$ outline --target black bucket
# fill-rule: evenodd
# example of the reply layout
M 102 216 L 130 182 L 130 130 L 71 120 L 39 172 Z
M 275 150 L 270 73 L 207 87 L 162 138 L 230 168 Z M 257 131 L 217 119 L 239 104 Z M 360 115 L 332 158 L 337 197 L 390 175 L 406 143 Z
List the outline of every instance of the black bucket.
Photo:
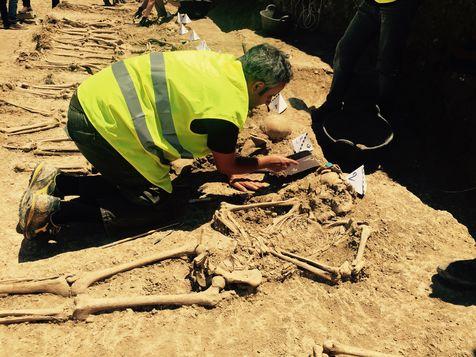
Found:
M 284 34 L 290 30 L 291 26 L 291 19 L 289 15 L 278 11 L 275 4 L 269 4 L 266 9 L 260 11 L 262 30 L 266 33 L 276 35 L 280 35 Z
M 377 108 L 365 110 L 341 110 L 330 115 L 323 121 L 319 127 L 319 131 L 318 140 L 324 151 L 326 158 L 331 162 L 339 164 L 344 171 L 350 171 L 361 165 L 365 165 L 370 168 L 377 168 L 384 158 L 390 147 L 394 136 L 392 128 L 388 121 L 382 116 Z

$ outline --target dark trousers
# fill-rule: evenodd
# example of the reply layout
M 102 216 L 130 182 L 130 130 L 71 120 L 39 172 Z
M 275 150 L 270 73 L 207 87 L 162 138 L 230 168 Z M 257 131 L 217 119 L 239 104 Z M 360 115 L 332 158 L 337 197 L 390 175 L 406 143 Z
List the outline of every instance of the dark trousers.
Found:
M 65 224 L 77 222 L 96 222 L 102 219 L 107 232 L 113 236 L 126 233 L 128 229 L 133 232 L 153 226 L 159 221 L 163 201 L 169 197 L 167 192 L 149 182 L 106 141 L 97 131 L 90 122 L 83 110 L 75 93 L 72 98 L 69 107 L 67 129 L 69 135 L 83 155 L 101 175 L 93 176 L 75 176 L 62 173 L 56 179 L 56 194 L 63 196 L 79 196 L 79 198 L 69 201 L 62 201 L 59 211 L 53 217 L 54 223 Z
M 9 0 L 8 7 L 8 11 L 9 19 L 10 23 L 14 23 L 18 22 L 17 14 L 17 10 L 18 0 Z
M 83 110 L 75 94 L 71 100 L 68 115 L 67 131 L 69 135 L 85 158 L 101 173 L 105 180 L 109 182 L 111 186 L 116 188 L 121 195 L 134 204 L 145 206 L 153 206 L 158 204 L 161 198 L 166 192 L 148 181 L 101 136 L 90 122 Z
M 7 0 L 0 0 L 0 8 L 1 18 L 3 23 L 3 27 L 5 28 L 9 28 L 10 23 L 8 13 L 7 4 Z
M 352 79 L 355 67 L 363 53 L 367 50 L 368 45 L 378 36 L 377 70 L 378 74 L 378 92 L 376 96 L 376 102 L 386 111 L 392 111 L 400 72 L 402 55 L 409 32 L 411 23 L 420 0 L 398 0 L 394 3 L 384 4 L 378 4 L 371 0 L 364 0 L 361 4 L 337 46 L 333 63 L 334 73 L 330 91 L 327 97 L 327 102 L 332 106 L 338 106 L 344 99 Z

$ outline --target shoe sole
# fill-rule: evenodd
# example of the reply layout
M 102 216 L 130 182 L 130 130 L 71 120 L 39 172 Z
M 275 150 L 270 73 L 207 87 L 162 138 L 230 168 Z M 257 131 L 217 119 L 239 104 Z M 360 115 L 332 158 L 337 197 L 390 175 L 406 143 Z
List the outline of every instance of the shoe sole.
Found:
M 35 230 L 30 232 L 30 226 L 36 210 L 35 208 L 37 200 L 37 196 L 33 193 L 31 196 L 32 203 L 31 201 L 30 209 L 27 214 L 26 217 L 24 233 L 23 232 L 25 239 L 26 239 L 30 240 L 34 238 L 40 233 L 44 233 L 48 232 L 48 224 L 46 224 L 42 227 L 39 227 Z
M 30 198 L 31 200 L 32 190 L 32 184 L 36 179 L 44 166 L 44 162 L 40 162 L 33 170 L 30 176 L 29 180 L 28 187 L 24 192 L 22 195 L 20 202 L 20 206 L 19 211 L 21 210 L 21 207 L 25 207 L 25 206 Z M 20 221 L 17 225 L 16 229 L 17 233 L 21 233 L 20 234 L 24 233 L 25 228 L 21 228 Z M 26 227 L 26 222 L 24 226 L 25 227 Z

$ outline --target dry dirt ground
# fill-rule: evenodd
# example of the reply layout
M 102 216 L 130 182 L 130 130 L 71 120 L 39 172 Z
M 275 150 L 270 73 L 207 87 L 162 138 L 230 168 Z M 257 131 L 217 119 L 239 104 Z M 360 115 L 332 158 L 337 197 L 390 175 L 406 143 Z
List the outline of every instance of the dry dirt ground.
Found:
M 476 347 L 476 295 L 462 295 L 439 284 L 434 275 L 439 264 L 476 257 L 475 242 L 466 229 L 447 212 L 431 209 L 405 188 L 394 182 L 381 170 L 367 176 L 368 194 L 359 199 L 342 183 L 324 183 L 321 174 L 316 173 L 250 201 L 267 201 L 297 197 L 302 205 L 280 229 L 266 229 L 274 220 L 287 212 L 282 209 L 252 210 L 235 214 L 235 219 L 251 237 L 246 241 L 238 234 L 222 231 L 237 241 L 236 260 L 245 267 L 261 269 L 265 280 L 256 291 L 239 290 L 238 297 L 223 301 L 215 308 L 190 307 L 129 310 L 98 314 L 89 322 L 73 321 L 50 323 L 0 325 L 0 355 L 82 355 L 156 356 L 224 355 L 307 356 L 314 345 L 328 339 L 402 356 L 472 356 Z M 80 82 L 97 70 L 116 59 L 150 50 L 188 49 L 197 45 L 178 35 L 176 22 L 144 28 L 136 28 L 130 19 L 138 4 L 132 2 L 113 9 L 102 8 L 100 1 L 80 0 L 71 5 L 65 4 L 52 11 L 44 4 L 32 2 L 43 24 L 31 25 L 23 31 L 0 31 L 0 99 L 41 110 L 36 114 L 7 104 L 0 104 L 0 127 L 8 132 L 0 134 L 2 204 L 0 210 L 0 280 L 15 277 L 36 278 L 98 269 L 124 262 L 164 249 L 175 241 L 196 239 L 212 218 L 201 205 L 191 208 L 188 215 L 179 219 L 184 225 L 172 231 L 159 232 L 134 241 L 103 249 L 108 240 L 102 235 L 82 230 L 74 243 L 62 241 L 45 244 L 25 243 L 15 230 L 19 199 L 28 182 L 29 173 L 14 169 L 47 160 L 59 166 L 86 164 L 78 154 L 43 156 L 41 150 L 59 146 L 67 150 L 70 143 L 53 143 L 40 140 L 64 137 L 63 126 L 71 90 L 44 94 L 45 89 L 22 90 L 20 84 L 41 85 L 47 83 L 66 84 Z M 291 55 L 296 78 L 284 91 L 285 97 L 299 99 L 310 106 L 322 103 L 330 83 L 331 70 L 324 62 L 275 39 L 263 38 L 248 29 L 224 33 L 208 18 L 190 24 L 213 50 L 241 55 L 243 42 L 252 45 L 266 41 L 278 46 Z M 333 214 L 340 207 L 340 218 L 367 222 L 373 231 L 365 255 L 367 264 L 358 279 L 331 286 L 269 255 L 257 254 L 259 245 L 253 237 L 260 236 L 267 244 L 337 266 L 355 255 L 358 239 L 356 231 L 328 225 L 338 219 Z M 193 291 L 188 278 L 190 260 L 176 259 L 119 274 L 90 288 L 87 294 L 98 297 L 183 293 Z M 0 297 L 0 309 L 51 307 L 68 303 L 68 299 L 51 294 Z M 298 105 L 281 114 L 293 122 L 291 138 L 305 132 L 311 133 L 309 115 Z M 116 50 L 90 47 L 91 40 L 76 48 L 78 35 L 65 34 L 94 28 L 106 30 L 99 44 L 116 43 Z M 256 110 L 240 140 L 245 151 L 248 134 L 263 136 L 259 126 L 267 112 Z M 39 132 L 12 135 L 12 127 L 53 122 L 60 126 Z M 267 143 L 270 153 L 291 154 L 290 141 L 286 140 L 279 143 Z M 206 170 L 210 166 L 203 160 L 194 164 L 194 171 Z M 325 163 L 318 145 L 314 140 L 316 156 Z M 58 62 L 66 63 L 66 68 L 59 68 Z M 77 28 L 78 22 L 90 25 Z

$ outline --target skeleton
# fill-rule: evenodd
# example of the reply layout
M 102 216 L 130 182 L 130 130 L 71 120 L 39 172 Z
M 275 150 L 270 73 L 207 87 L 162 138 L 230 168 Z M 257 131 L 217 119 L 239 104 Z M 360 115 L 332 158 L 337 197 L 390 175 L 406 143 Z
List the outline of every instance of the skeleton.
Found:
M 250 235 L 237 221 L 231 213 L 241 210 L 256 208 L 264 208 L 284 206 L 293 206 L 286 214 L 277 217 L 273 220 L 273 224 L 263 230 L 268 233 L 281 228 L 285 222 L 289 222 L 297 218 L 297 213 L 302 206 L 296 199 L 289 199 L 291 200 L 256 203 L 241 205 L 234 205 L 227 203 L 222 203 L 220 209 L 216 211 L 213 219 L 216 227 L 223 226 L 227 228 L 232 234 L 241 236 L 247 239 L 252 238 L 258 241 L 258 246 L 261 253 L 270 254 L 278 258 L 293 264 L 298 267 L 331 284 L 336 284 L 343 280 L 353 279 L 357 279 L 364 265 L 363 254 L 367 240 L 371 233 L 370 228 L 366 225 L 361 225 L 361 235 L 358 252 L 351 265 L 347 260 L 340 267 L 333 267 L 317 261 L 275 248 L 271 248 L 264 243 L 263 238 L 256 234 Z M 344 225 L 349 232 L 356 229 L 357 223 L 350 219 L 328 223 L 327 227 L 336 227 Z
M 195 304 L 212 307 L 216 305 L 223 299 L 230 298 L 235 294 L 231 291 L 219 293 L 227 284 L 244 284 L 254 288 L 258 287 L 263 279 L 258 269 L 251 270 L 231 271 L 209 259 L 211 253 L 220 249 L 234 247 L 233 241 L 212 230 L 212 236 L 203 236 L 204 230 L 200 241 L 192 241 L 159 253 L 133 261 L 90 272 L 38 279 L 8 279 L 0 282 L 0 294 L 16 294 L 49 293 L 67 297 L 72 296 L 79 296 L 74 301 L 74 306 L 65 305 L 56 308 L 40 309 L 8 310 L 0 311 L 0 324 L 5 324 L 32 321 L 60 321 L 68 319 L 85 319 L 92 313 L 108 310 L 113 310 L 146 306 L 164 305 L 169 306 L 191 305 Z M 184 256 L 197 256 L 194 260 L 194 267 L 202 269 L 202 274 L 207 276 L 211 282 L 211 286 L 207 284 L 198 284 L 207 290 L 196 293 L 173 295 L 163 295 L 107 298 L 97 299 L 85 295 L 86 290 L 93 284 L 117 274 L 168 259 L 183 257 Z

